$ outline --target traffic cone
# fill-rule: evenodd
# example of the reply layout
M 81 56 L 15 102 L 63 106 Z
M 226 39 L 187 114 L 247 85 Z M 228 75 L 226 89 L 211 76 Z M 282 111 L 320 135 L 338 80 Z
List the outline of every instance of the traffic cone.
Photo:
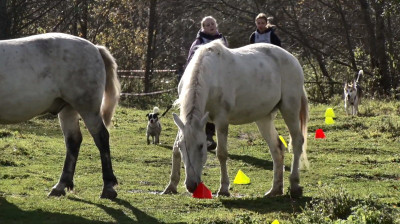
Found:
M 250 184 L 250 178 L 248 177 L 239 169 L 239 170 L 234 180 L 234 184 Z
M 279 138 L 286 148 L 288 147 L 287 144 L 282 136 L 279 136 Z
M 325 139 L 326 138 L 325 134 L 322 129 L 317 129 L 316 131 L 315 138 L 318 139 Z
M 202 183 L 204 182 L 200 182 L 200 184 L 198 185 L 196 189 L 193 193 L 193 198 L 197 198 L 204 199 L 202 198 L 208 199 L 212 199 L 212 194 L 210 190 Z
M 328 117 L 335 118 L 335 114 L 333 110 L 333 108 L 327 108 L 325 113 L 325 117 Z
M 326 117 L 325 119 L 325 123 L 329 125 L 332 124 L 334 124 L 334 121 L 332 117 Z

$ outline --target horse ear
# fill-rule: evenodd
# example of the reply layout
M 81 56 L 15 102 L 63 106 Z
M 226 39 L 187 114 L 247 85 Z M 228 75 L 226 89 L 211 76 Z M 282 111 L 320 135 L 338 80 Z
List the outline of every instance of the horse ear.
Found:
M 185 126 L 179 117 L 176 113 L 173 113 L 173 116 L 175 124 L 179 127 L 178 128 L 182 130 L 182 131 L 184 130 L 184 126 Z
M 206 112 L 202 119 L 201 118 L 200 123 L 201 127 L 205 126 L 206 122 L 207 124 L 209 112 Z

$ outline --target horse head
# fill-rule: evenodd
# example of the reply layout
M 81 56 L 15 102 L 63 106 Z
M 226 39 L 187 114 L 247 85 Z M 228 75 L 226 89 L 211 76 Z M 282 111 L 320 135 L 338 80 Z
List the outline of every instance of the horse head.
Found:
M 357 84 L 355 80 L 353 83 L 346 83 L 345 86 L 344 90 L 345 98 L 351 105 L 354 104 L 357 93 Z
M 207 159 L 207 155 L 206 136 L 204 129 L 206 123 L 208 119 L 208 112 L 200 119 L 195 116 L 191 121 L 184 124 L 177 114 L 173 114 L 174 120 L 179 129 L 177 144 L 181 153 L 185 168 L 186 177 L 185 182 L 186 187 L 189 192 L 193 193 L 201 181 L 201 176 L 203 167 Z

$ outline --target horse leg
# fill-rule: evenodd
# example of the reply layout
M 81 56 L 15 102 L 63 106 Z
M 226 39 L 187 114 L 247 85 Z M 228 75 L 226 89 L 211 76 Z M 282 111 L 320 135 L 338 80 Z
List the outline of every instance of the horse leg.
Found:
M 358 96 L 355 104 L 354 106 L 355 108 L 355 116 L 357 116 L 359 111 L 358 112 L 358 107 L 360 102 Z
M 227 168 L 227 160 L 228 156 L 227 147 L 228 125 L 218 125 L 217 128 L 217 148 L 216 153 L 220 163 L 220 169 L 221 175 L 220 184 L 220 188 L 217 194 L 219 196 L 230 196 L 229 189 L 230 184 L 229 179 Z
M 60 178 L 58 183 L 54 186 L 48 196 L 58 196 L 65 195 L 65 188 L 72 190 L 74 186 L 73 182 L 73 178 L 78 157 L 80 147 L 82 140 L 82 135 L 79 126 L 79 114 L 70 106 L 66 106 L 59 114 L 59 119 L 61 128 L 63 132 L 64 137 L 67 151 L 64 164 L 63 171 Z
M 180 173 L 181 155 L 177 144 L 178 140 L 178 134 L 177 136 L 174 145 L 173 149 L 172 164 L 172 169 L 170 177 L 170 181 L 168 185 L 162 194 L 172 194 L 170 193 L 176 194 L 177 192 L 177 186 L 180 180 Z
M 80 113 L 89 131 L 93 138 L 96 145 L 100 152 L 102 168 L 103 180 L 104 184 L 102 193 L 100 198 L 105 198 L 112 199 L 116 198 L 117 194 L 113 187 L 118 184 L 117 180 L 113 172 L 111 160 L 109 141 L 109 133 L 104 124 L 102 119 L 99 114 L 90 114 Z
M 345 102 L 345 105 L 346 115 L 350 115 L 351 113 L 351 105 L 347 105 Z
M 354 115 L 357 116 L 358 114 L 358 102 L 355 102 L 354 107 Z
M 273 183 L 272 188 L 264 195 L 267 197 L 271 197 L 276 196 L 283 195 L 283 182 L 284 160 L 284 155 L 285 149 L 282 142 L 280 140 L 278 134 L 274 125 L 273 120 L 276 114 L 277 113 L 270 113 L 266 118 L 256 121 L 257 126 L 261 134 L 268 144 L 273 161 Z
M 300 158 L 303 151 L 302 147 L 304 142 L 304 137 L 301 131 L 300 124 L 299 114 L 299 110 L 293 109 L 293 102 L 292 105 L 286 107 L 283 103 L 280 111 L 285 122 L 289 130 L 291 138 L 291 143 L 293 147 L 293 154 L 294 154 L 291 167 L 291 173 L 289 178 L 290 182 L 290 194 L 293 198 L 297 198 L 302 196 L 303 190 L 300 184 Z

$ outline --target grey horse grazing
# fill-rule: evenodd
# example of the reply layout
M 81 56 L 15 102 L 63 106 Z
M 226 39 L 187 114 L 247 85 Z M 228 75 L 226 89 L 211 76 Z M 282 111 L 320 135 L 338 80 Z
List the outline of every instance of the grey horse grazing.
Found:
M 290 133 L 294 156 L 292 163 L 290 178 L 290 192 L 292 197 L 302 197 L 302 190 L 299 173 L 301 156 L 307 166 L 306 146 L 308 114 L 308 103 L 306 93 L 304 89 L 304 78 L 302 68 L 297 59 L 282 48 L 268 44 L 254 44 L 235 49 L 228 49 L 221 43 L 217 41 L 205 45 L 197 50 L 194 57 L 188 65 L 179 86 L 179 98 L 176 103 L 180 106 L 180 116 L 174 114 L 174 120 L 179 129 L 173 148 L 171 179 L 163 193 L 176 193 L 180 177 L 180 163 L 182 157 L 185 167 L 186 178 L 185 184 L 188 191 L 193 192 L 201 181 L 202 170 L 207 158 L 206 137 L 203 130 L 208 119 L 216 125 L 218 143 L 216 152 L 221 168 L 221 179 L 218 195 L 229 196 L 229 180 L 226 161 L 228 156 L 227 148 L 228 124 L 238 125 L 255 122 L 261 134 L 268 144 L 272 156 L 274 173 L 272 187 L 265 196 L 275 196 L 283 194 L 283 165 L 285 148 L 280 140 L 273 121 L 278 110 L 280 111 Z
M 41 114 L 48 113 L 58 114 L 65 141 L 67 151 L 63 170 L 59 181 L 48 195 L 53 196 L 65 195 L 65 188 L 70 189 L 74 187 L 73 180 L 76 164 L 82 139 L 82 135 L 79 126 L 79 117 L 82 118 L 100 152 L 104 185 L 101 197 L 112 199 L 117 196 L 114 186 L 118 183 L 112 168 L 109 141 L 109 133 L 106 127 L 111 123 L 111 119 L 118 103 L 120 92 L 120 85 L 116 74 L 117 64 L 108 50 L 104 47 L 94 45 L 88 41 L 81 38 L 65 34 L 55 33 L 50 33 L 23 38 L 0 41 L 0 124 L 8 124 L 22 122 Z

